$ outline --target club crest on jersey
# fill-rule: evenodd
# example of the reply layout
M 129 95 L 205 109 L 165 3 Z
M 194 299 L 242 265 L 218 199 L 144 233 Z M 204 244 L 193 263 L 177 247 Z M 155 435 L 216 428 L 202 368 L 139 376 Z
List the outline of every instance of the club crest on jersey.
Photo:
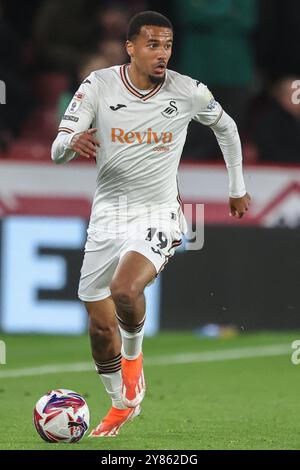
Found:
M 163 116 L 169 119 L 173 118 L 178 115 L 178 109 L 176 105 L 176 101 L 175 100 L 171 100 L 169 103 L 169 107 L 168 105 L 161 113 Z

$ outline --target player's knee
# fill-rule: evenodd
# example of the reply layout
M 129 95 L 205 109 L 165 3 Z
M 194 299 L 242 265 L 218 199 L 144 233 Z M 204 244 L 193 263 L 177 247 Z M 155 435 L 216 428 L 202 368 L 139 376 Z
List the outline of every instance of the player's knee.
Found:
M 89 323 L 89 334 L 91 338 L 91 339 L 103 344 L 104 343 L 109 343 L 114 336 L 117 332 L 117 324 L 114 322 L 109 323 L 105 323 L 105 324 L 97 319 L 93 318 L 90 318 Z
M 132 283 L 128 284 L 124 283 L 125 284 L 114 281 L 110 287 L 111 294 L 115 304 L 125 306 L 129 306 L 134 304 L 140 294 L 140 290 L 136 284 Z

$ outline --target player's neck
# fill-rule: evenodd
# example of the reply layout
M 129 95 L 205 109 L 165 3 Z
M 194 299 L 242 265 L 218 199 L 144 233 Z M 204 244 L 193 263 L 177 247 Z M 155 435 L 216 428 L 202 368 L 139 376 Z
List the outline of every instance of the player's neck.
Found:
M 131 62 L 127 70 L 128 72 L 129 78 L 131 82 L 137 89 L 142 90 L 148 90 L 154 87 L 155 86 L 151 81 L 148 76 L 143 75 L 138 71 L 134 65 Z

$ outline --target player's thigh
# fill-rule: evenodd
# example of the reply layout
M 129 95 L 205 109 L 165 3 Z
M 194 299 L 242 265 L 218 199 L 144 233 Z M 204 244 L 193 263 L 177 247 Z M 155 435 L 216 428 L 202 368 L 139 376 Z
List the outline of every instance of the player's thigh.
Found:
M 152 283 L 163 268 L 169 259 L 174 254 L 176 247 L 181 244 L 181 232 L 177 223 L 164 223 L 158 220 L 153 226 L 139 224 L 137 230 L 125 242 L 120 253 L 120 260 L 112 281 L 111 288 L 111 292 L 116 291 L 116 287 L 126 287 L 128 291 L 143 291 L 146 286 Z
M 144 225 L 140 224 L 136 233 L 136 234 L 128 239 L 121 250 L 120 257 L 125 257 L 126 253 L 132 251 L 137 252 L 148 260 L 154 268 L 154 276 L 156 277 L 162 270 L 168 261 L 174 254 L 177 247 L 181 245 L 182 241 L 182 234 L 178 222 L 171 220 L 158 220 L 151 222 Z
M 156 273 L 155 267 L 151 261 L 143 255 L 136 251 L 132 250 L 128 250 L 120 259 L 119 263 L 115 272 L 110 286 L 111 292 L 113 297 L 122 291 L 134 296 L 142 292 L 149 282 L 155 277 Z
M 85 250 L 79 284 L 78 295 L 80 299 L 85 302 L 94 302 L 102 300 L 110 296 L 111 292 L 109 287 L 115 270 L 119 261 L 120 241 L 117 239 L 106 238 L 105 234 L 100 234 L 90 231 L 89 230 Z

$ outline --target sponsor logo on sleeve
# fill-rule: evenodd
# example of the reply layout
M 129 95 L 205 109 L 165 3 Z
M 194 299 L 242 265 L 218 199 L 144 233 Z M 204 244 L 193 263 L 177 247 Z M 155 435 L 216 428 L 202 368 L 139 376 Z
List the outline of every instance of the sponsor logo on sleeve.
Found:
M 73 100 L 70 105 L 68 109 L 68 112 L 71 113 L 76 113 L 76 112 L 79 108 L 81 104 L 81 101 L 75 100 Z
M 67 120 L 75 122 L 78 122 L 79 118 L 79 117 L 72 116 L 68 115 L 63 115 L 62 120 Z
M 76 92 L 70 105 L 69 104 L 68 112 L 72 114 L 77 112 L 80 106 L 85 95 L 84 93 L 80 92 Z
M 217 102 L 214 98 L 215 97 L 212 97 L 207 106 L 207 109 L 211 110 L 211 111 L 215 109 L 218 103 Z
M 83 99 L 85 95 L 83 94 L 85 93 L 80 92 L 76 92 L 74 96 L 74 99 L 81 100 Z

